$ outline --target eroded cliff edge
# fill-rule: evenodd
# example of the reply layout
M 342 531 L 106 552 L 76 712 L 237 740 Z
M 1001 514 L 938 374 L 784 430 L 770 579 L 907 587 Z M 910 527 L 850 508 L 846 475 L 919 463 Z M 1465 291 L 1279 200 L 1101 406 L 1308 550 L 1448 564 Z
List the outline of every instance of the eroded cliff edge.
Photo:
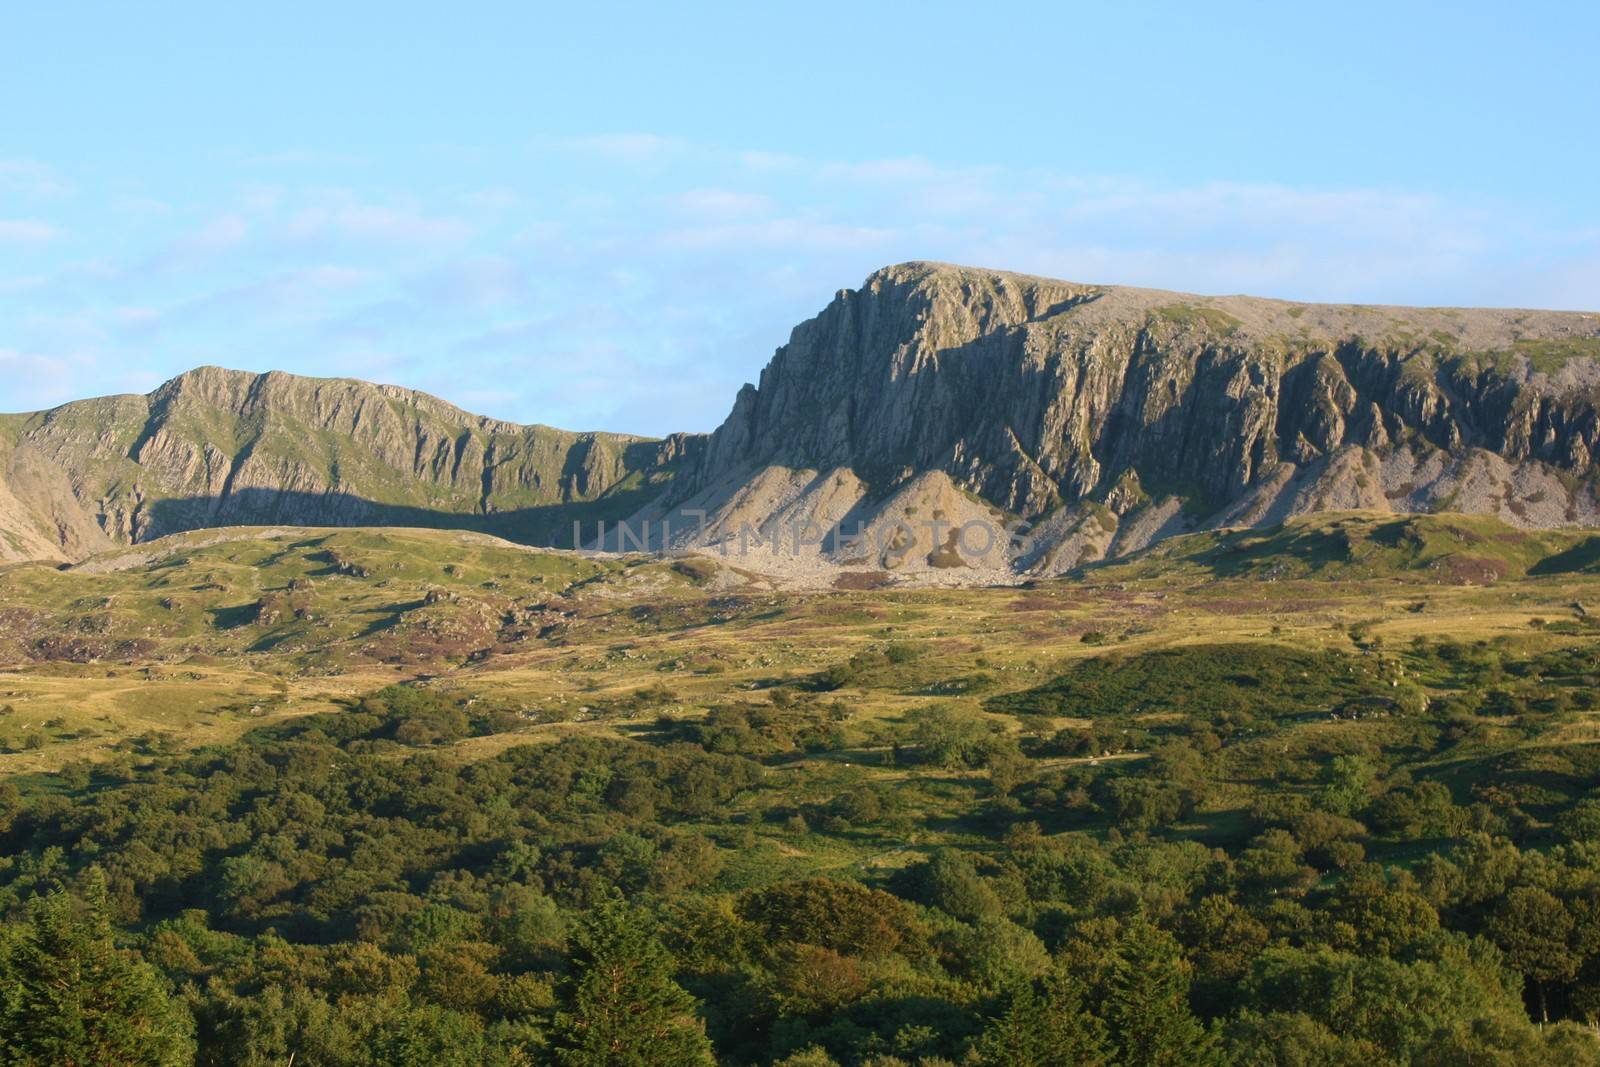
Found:
M 107 548 L 192 528 L 241 524 L 445 526 L 481 530 L 531 544 L 571 545 L 573 522 L 671 520 L 679 546 L 704 516 L 709 538 L 729 540 L 741 527 L 868 531 L 873 548 L 813 545 L 772 567 L 856 567 L 935 571 L 951 582 L 1054 572 L 1138 550 L 1167 535 L 1218 525 L 1266 525 L 1315 510 L 1488 513 L 1525 528 L 1600 524 L 1595 457 L 1600 445 L 1600 313 L 1318 305 L 1082 284 L 920 261 L 882 269 L 797 328 L 714 433 L 657 439 L 512 424 L 472 415 L 426 394 L 364 382 L 199 368 L 147 394 L 78 401 L 46 412 L 0 417 L 0 559 L 78 559 Z M 1022 533 L 980 559 L 952 552 L 940 533 L 894 534 L 929 523 L 998 522 Z
M 1523 526 L 1593 525 L 1598 517 L 1594 458 L 1600 438 L 1600 315 L 1564 312 L 1319 305 L 1086 285 L 943 264 L 908 263 L 880 270 L 794 331 L 651 515 L 707 511 L 713 536 L 768 515 L 803 516 L 825 528 L 942 511 L 952 519 L 983 514 L 1028 520 L 1036 536 L 1003 564 L 1051 572 L 1136 549 L 1165 534 L 1217 524 L 1260 525 L 1318 509 L 1489 512 Z M 912 566 L 941 547 L 930 543 L 902 556 Z

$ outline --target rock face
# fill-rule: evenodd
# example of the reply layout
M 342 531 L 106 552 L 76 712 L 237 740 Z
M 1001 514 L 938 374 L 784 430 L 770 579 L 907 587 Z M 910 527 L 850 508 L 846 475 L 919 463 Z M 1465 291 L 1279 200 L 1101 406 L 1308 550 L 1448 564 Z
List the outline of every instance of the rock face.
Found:
M 70 403 L 46 412 L 0 420 L 0 559 L 39 558 L 77 559 L 109 547 L 201 527 L 253 524 L 448 526 L 484 530 L 532 543 L 570 543 L 573 516 L 623 516 L 656 494 L 700 437 L 661 440 L 509 424 L 468 414 L 426 394 L 349 380 L 304 378 L 276 372 L 260 375 L 207 367 L 177 377 L 147 396 L 120 396 Z
M 1010 519 L 1029 522 L 1006 561 L 1011 570 L 1045 574 L 1142 547 L 1155 538 L 1211 524 L 1265 524 L 1318 509 L 1487 512 L 1528 527 L 1596 523 L 1595 457 L 1600 435 L 1600 315 L 1527 311 L 1347 307 L 1092 286 L 939 264 L 911 263 L 881 270 L 796 329 L 671 490 L 646 515 L 705 512 L 714 538 L 755 517 L 808 511 L 810 497 L 827 492 L 829 520 L 872 524 L 887 502 L 922 484 L 935 511 L 946 484 Z M 934 567 L 918 547 L 902 564 Z
M 1171 534 L 1217 525 L 1267 525 L 1313 510 L 1489 512 L 1522 527 L 1600 524 L 1595 457 L 1600 448 L 1600 314 L 1311 305 L 1089 285 L 921 262 L 881 269 L 796 330 L 714 433 L 657 440 L 508 424 L 470 415 L 427 395 L 366 383 L 201 368 L 149 394 L 84 401 L 34 415 L 0 417 L 0 558 L 79 558 L 110 546 L 204 526 L 257 523 L 461 526 L 537 544 L 571 544 L 572 522 L 630 517 L 633 529 L 670 519 L 673 544 L 704 538 L 725 546 L 748 532 L 796 543 L 764 556 L 761 569 L 840 567 L 911 571 L 952 583 L 1051 573 L 1137 550 Z M 1004 530 L 998 544 L 952 539 L 955 528 L 981 522 Z

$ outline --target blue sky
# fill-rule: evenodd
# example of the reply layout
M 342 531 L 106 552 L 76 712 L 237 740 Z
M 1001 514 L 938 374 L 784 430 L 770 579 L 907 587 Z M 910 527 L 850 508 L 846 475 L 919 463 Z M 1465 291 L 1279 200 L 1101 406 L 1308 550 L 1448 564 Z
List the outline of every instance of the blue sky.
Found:
M 514 420 L 651 433 L 712 428 L 796 323 L 882 264 L 934 258 L 1099 282 L 1342 301 L 1600 308 L 1599 12 L 1588 4 L 1113 5 L 831 4 L 536 5 L 528 4 L 12 4 L 0 17 L 0 410 L 34 409 L 83 395 L 147 389 L 197 363 L 356 376 L 426 389 L 472 410 Z

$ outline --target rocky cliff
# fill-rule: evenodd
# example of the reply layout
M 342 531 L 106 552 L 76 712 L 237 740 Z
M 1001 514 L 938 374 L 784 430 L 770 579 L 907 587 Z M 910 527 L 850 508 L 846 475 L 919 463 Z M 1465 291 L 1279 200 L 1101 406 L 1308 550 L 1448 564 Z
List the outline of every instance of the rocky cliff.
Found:
M 651 439 L 505 423 L 469 414 L 426 394 L 351 380 L 305 378 L 276 372 L 260 375 L 207 367 L 174 378 L 149 395 L 118 396 L 70 403 L 49 411 L 0 420 L 0 558 L 79 558 L 108 547 L 201 527 L 248 524 L 449 526 L 489 531 L 531 543 L 570 543 L 572 517 L 625 515 L 652 497 L 699 438 Z
M 0 417 L 0 558 L 78 558 L 109 546 L 204 526 L 257 523 L 430 525 L 479 529 L 530 543 L 570 544 L 572 522 L 628 517 L 658 547 L 666 519 L 678 546 L 703 537 L 723 547 L 754 531 L 770 546 L 757 570 L 856 568 L 919 571 L 940 581 L 990 580 L 1059 571 L 1137 550 L 1169 534 L 1222 525 L 1267 525 L 1313 510 L 1486 512 L 1523 527 L 1600 524 L 1595 457 L 1600 448 L 1600 314 L 1322 305 L 1088 285 L 938 264 L 910 263 L 881 270 L 796 329 L 715 433 L 657 440 L 509 424 L 470 415 L 425 394 L 359 382 L 199 369 L 148 394 L 83 401 L 33 415 Z M 1005 531 L 994 547 L 952 540 L 952 528 L 977 521 Z
M 1027 520 L 1030 530 L 995 567 L 1050 572 L 1133 550 L 1169 533 L 1217 524 L 1257 525 L 1318 509 L 1488 512 L 1527 527 L 1596 523 L 1595 457 L 1600 438 L 1600 314 L 1316 305 L 1086 285 L 939 264 L 911 263 L 880 270 L 792 333 L 672 491 L 646 515 L 706 511 L 714 538 L 769 515 L 834 528 L 904 520 L 909 515 Z M 943 546 L 929 542 L 895 554 L 904 565 L 931 566 Z

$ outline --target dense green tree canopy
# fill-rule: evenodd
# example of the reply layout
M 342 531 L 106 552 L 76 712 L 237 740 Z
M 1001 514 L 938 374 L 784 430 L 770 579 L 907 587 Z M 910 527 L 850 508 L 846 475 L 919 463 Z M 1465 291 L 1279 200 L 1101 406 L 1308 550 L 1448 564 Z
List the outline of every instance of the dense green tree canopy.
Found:
M 1193 651 L 1147 659 L 1118 653 L 991 704 L 964 696 L 931 713 L 917 657 L 875 653 L 850 669 L 899 686 L 901 714 L 861 722 L 833 688 L 793 684 L 603 736 L 576 731 L 544 744 L 499 744 L 488 708 L 403 686 L 384 688 L 341 709 L 251 731 L 238 742 L 0 783 L 0 1049 L 16 1064 L 473 1065 L 788 1064 L 793 1067 L 1097 1064 L 1600 1064 L 1600 1048 L 1584 1025 L 1600 1020 L 1600 851 L 1587 832 L 1600 794 L 1600 750 L 1561 733 L 1574 720 L 1544 693 L 1595 677 L 1593 658 L 1426 644 L 1405 654 L 1406 670 L 1464 701 L 1485 671 L 1524 711 L 1465 709 L 1439 698 L 1407 714 L 1355 720 L 1305 710 L 1389 685 L 1383 668 L 1339 657 L 1251 653 L 1254 683 Z M 1059 721 L 1060 710 L 1093 713 L 1093 725 Z M 1546 744 L 1508 743 L 1548 726 Z M 1179 673 L 1222 685 L 1198 694 Z

